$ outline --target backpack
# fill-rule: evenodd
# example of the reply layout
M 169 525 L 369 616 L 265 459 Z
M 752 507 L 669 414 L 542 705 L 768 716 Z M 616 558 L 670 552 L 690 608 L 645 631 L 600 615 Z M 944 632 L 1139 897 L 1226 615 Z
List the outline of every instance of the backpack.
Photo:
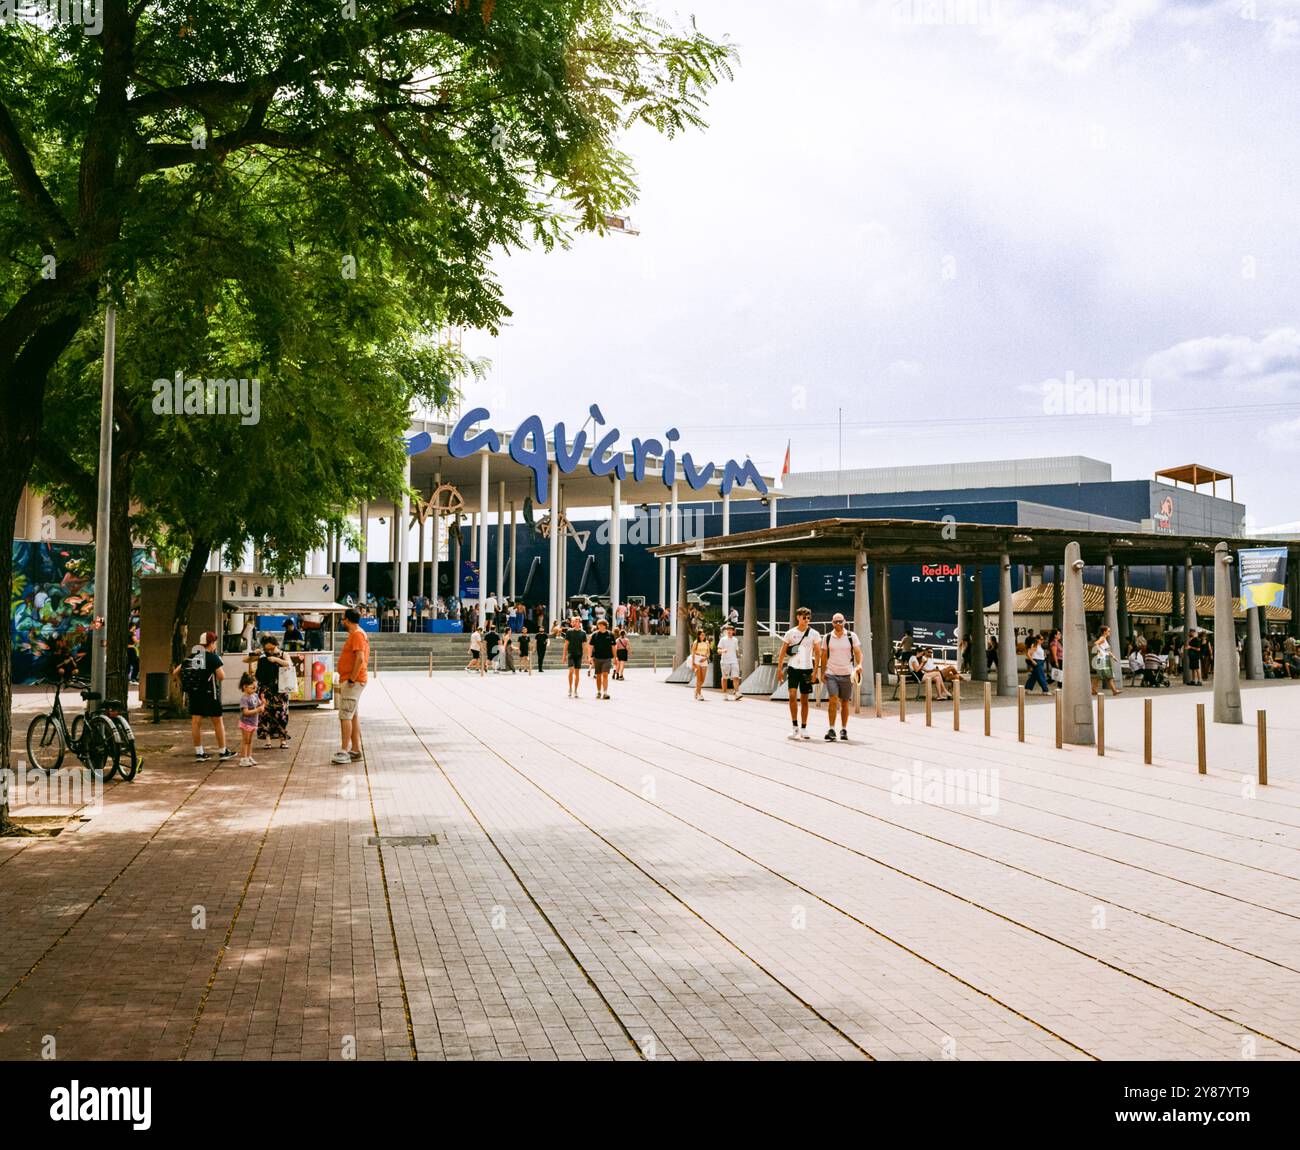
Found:
M 213 672 L 208 670 L 206 662 L 206 650 L 201 649 L 188 659 L 181 669 L 181 685 L 185 694 L 191 697 L 196 695 L 213 694 Z

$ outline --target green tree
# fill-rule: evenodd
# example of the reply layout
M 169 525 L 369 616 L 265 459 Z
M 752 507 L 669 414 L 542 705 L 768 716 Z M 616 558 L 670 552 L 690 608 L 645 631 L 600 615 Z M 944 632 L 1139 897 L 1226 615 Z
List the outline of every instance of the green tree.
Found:
M 599 230 L 634 197 L 634 175 L 618 139 L 637 120 L 669 135 L 701 123 L 707 93 L 729 70 L 733 49 L 690 26 L 674 28 L 627 0 L 442 0 L 436 3 L 240 0 L 102 0 L 102 30 L 16 22 L 0 27 L 0 157 L 9 191 L 0 207 L 0 457 L 0 580 L 12 580 L 12 522 L 41 440 L 49 388 L 88 385 L 94 372 L 61 363 L 95 335 L 107 297 L 129 312 L 135 290 L 173 291 L 175 269 L 196 259 L 175 237 L 178 222 L 234 242 L 220 258 L 247 261 L 224 285 L 277 284 L 313 258 L 339 270 L 339 307 L 360 306 L 365 277 L 401 286 L 408 311 L 430 325 L 451 323 L 494 330 L 508 313 L 488 263 L 494 252 L 528 243 L 563 244 L 575 229 Z M 250 348 L 275 347 L 276 325 L 310 311 L 289 296 L 241 303 L 270 327 Z M 0 742 L 6 768 L 10 738 L 10 638 L 0 627 Z M 389 358 L 420 361 L 418 342 L 400 357 L 380 343 L 369 349 L 372 365 Z M 225 368 L 244 357 L 223 343 L 215 360 Z M 204 310 L 210 336 L 224 316 Z M 424 363 L 439 377 L 441 366 L 425 347 Z M 193 351 L 168 366 L 183 370 Z M 191 452 L 188 475 L 201 475 Z

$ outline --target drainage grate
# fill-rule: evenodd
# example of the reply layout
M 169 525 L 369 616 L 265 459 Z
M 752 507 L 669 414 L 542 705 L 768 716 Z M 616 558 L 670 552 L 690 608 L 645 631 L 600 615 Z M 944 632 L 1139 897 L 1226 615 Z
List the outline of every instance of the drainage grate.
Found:
M 412 847 L 433 846 L 438 844 L 438 840 L 435 834 L 419 836 L 370 836 L 367 840 L 367 845 L 386 846 L 403 846 Z

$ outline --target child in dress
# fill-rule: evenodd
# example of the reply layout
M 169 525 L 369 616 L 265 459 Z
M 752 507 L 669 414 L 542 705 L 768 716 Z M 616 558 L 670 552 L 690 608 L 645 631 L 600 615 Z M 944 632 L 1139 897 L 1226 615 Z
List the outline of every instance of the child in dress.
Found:
M 265 706 L 258 695 L 256 675 L 246 672 L 240 678 L 240 722 L 241 750 L 238 766 L 249 767 L 257 765 L 252 755 L 252 743 L 258 727 L 258 718 Z

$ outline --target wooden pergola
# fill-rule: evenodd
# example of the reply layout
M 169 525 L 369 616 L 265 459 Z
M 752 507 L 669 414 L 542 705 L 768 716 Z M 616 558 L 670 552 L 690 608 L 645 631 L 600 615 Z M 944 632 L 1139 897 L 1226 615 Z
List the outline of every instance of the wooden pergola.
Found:
M 1213 494 L 1217 497 L 1217 482 L 1226 479 L 1230 486 L 1230 501 L 1235 502 L 1235 483 L 1232 475 L 1207 466 L 1194 463 L 1156 471 L 1153 476 L 1157 481 L 1164 479 L 1171 481 L 1176 488 L 1181 483 L 1187 483 L 1194 491 L 1207 482 L 1211 485 Z
M 974 600 L 982 603 L 982 566 L 995 565 L 999 568 L 999 638 L 1014 635 L 1011 565 L 1063 566 L 1067 545 L 1077 542 L 1083 564 L 1106 567 L 1105 615 L 1116 636 L 1124 634 L 1127 625 L 1126 572 L 1133 567 L 1183 568 L 1190 586 L 1193 567 L 1211 564 L 1216 545 L 1286 548 L 1288 555 L 1288 583 L 1292 604 L 1300 592 L 1300 543 L 1294 540 L 1226 539 L 1220 536 L 1181 535 L 969 523 L 938 520 L 830 518 L 655 547 L 651 553 L 676 562 L 679 611 L 686 605 L 686 570 L 689 565 L 745 564 L 742 671 L 748 675 L 757 663 L 757 609 L 754 574 L 756 565 L 785 563 L 791 567 L 791 617 L 798 598 L 799 565 L 852 565 L 860 577 L 870 564 L 874 570 L 873 591 L 868 593 L 866 578 L 855 578 L 854 627 L 865 645 L 871 635 L 879 667 L 889 647 L 890 624 L 886 570 L 890 564 L 952 563 L 974 566 Z M 978 678 L 985 674 L 983 610 L 972 611 L 972 671 Z M 686 659 L 686 628 L 677 628 L 677 663 Z M 1195 619 L 1195 597 L 1189 598 L 1187 607 Z

